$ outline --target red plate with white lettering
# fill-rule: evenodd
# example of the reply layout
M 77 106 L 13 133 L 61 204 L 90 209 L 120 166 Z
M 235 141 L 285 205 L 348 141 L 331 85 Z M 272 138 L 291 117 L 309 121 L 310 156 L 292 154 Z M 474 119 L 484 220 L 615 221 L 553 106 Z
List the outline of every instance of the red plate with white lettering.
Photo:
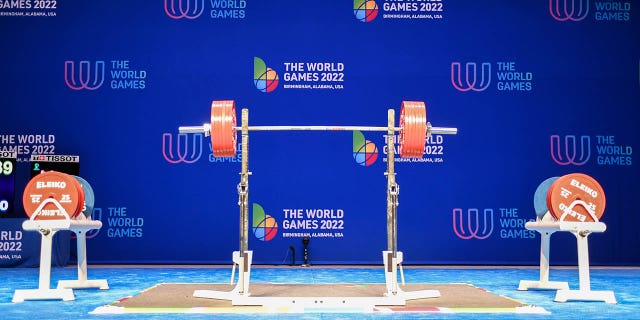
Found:
M 425 148 L 427 127 L 426 110 L 424 102 L 418 101 L 403 101 L 402 103 L 400 117 L 400 124 L 401 130 L 399 136 L 399 148 L 400 156 L 404 158 L 419 158 L 423 157 Z
M 77 193 L 78 195 L 77 207 L 72 217 L 75 217 L 83 212 L 85 200 L 84 190 L 81 183 L 80 182 L 75 176 L 71 175 L 69 175 L 70 179 L 71 177 L 74 184 L 75 184 L 78 191 Z
M 37 214 L 34 220 L 62 220 L 66 219 L 65 215 L 55 203 L 58 202 L 71 219 L 81 211 L 84 200 L 84 195 L 81 187 L 75 178 L 70 175 L 53 171 L 48 171 L 39 174 L 31 179 L 25 188 L 23 195 L 23 206 L 28 217 Z M 44 203 L 39 212 L 35 211 Z
M 562 221 L 579 222 L 598 222 L 604 213 L 606 202 L 604 190 L 598 182 L 590 176 L 579 173 L 573 173 L 558 178 L 551 186 L 547 197 L 548 205 L 550 212 L 556 220 Z
M 236 117 L 235 102 L 232 100 L 224 100 L 222 101 L 213 101 L 211 111 L 211 123 L 210 132 L 212 144 L 212 150 L 215 157 L 236 157 L 237 133 L 235 129 L 236 125 Z

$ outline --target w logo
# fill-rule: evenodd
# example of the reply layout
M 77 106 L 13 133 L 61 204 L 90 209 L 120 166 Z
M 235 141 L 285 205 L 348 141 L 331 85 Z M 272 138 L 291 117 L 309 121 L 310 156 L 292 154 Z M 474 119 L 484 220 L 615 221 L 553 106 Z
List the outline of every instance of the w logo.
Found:
M 451 67 L 451 81 L 453 85 L 458 91 L 465 92 L 471 90 L 479 92 L 487 89 L 491 81 L 491 64 L 486 62 L 481 64 L 482 73 L 478 81 L 478 72 L 476 62 L 467 62 L 465 65 L 464 83 L 462 79 L 463 79 L 460 62 L 452 62 Z
M 575 135 L 566 135 L 564 141 L 564 157 L 561 148 L 561 140 L 559 135 L 552 135 L 550 139 L 550 153 L 553 161 L 560 165 L 567 165 L 572 164 L 577 166 L 584 165 L 589 160 L 591 147 L 590 146 L 590 137 L 586 135 L 580 136 L 580 155 L 578 155 L 577 139 Z
M 175 19 L 180 19 L 184 18 L 191 19 L 195 19 L 199 17 L 204 11 L 204 0 L 164 0 L 164 9 L 166 13 L 170 18 Z
M 484 209 L 482 219 L 480 218 L 480 214 L 478 208 L 467 209 L 466 219 L 464 219 L 463 209 L 459 208 L 455 208 L 453 211 L 453 223 L 452 225 L 454 233 L 461 239 L 467 240 L 474 238 L 481 240 L 488 238 L 492 234 L 494 227 L 494 213 L 493 209 Z
M 103 84 L 105 75 L 105 61 L 96 61 L 93 70 L 92 70 L 90 61 L 80 61 L 78 70 L 76 75 L 76 65 L 74 61 L 67 60 L 65 63 L 65 67 L 64 76 L 66 85 L 71 89 L 76 90 L 86 89 L 89 90 L 94 90 L 99 88 Z
M 102 221 L 102 209 L 100 208 L 93 208 L 93 210 L 91 216 L 91 220 L 96 221 Z M 85 235 L 86 239 L 91 239 L 96 237 L 100 231 L 100 228 L 96 229 L 93 229 L 85 232 Z M 71 239 L 76 239 L 77 237 L 75 233 L 71 233 L 70 235 Z
M 174 154 L 173 134 L 168 133 L 163 133 L 162 149 L 163 157 L 168 162 L 172 164 L 184 163 L 191 164 L 199 160 L 202 154 L 203 134 L 178 134 L 177 141 Z M 188 141 L 190 137 L 194 137 L 190 144 Z
M 558 21 L 565 21 L 569 20 L 574 21 L 579 21 L 585 19 L 589 11 L 589 0 L 549 0 L 549 7 L 550 13 L 553 18 Z

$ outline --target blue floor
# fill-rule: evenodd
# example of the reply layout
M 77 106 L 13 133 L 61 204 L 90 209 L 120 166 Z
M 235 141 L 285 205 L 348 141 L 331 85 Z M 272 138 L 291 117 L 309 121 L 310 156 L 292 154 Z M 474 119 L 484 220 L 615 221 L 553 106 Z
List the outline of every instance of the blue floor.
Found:
M 4 320 L 23 319 L 124 319 L 128 320 L 173 319 L 282 319 L 503 319 L 640 319 L 640 268 L 591 269 L 591 290 L 614 290 L 618 304 L 608 304 L 601 302 L 573 302 L 561 303 L 553 302 L 555 291 L 516 291 L 519 280 L 535 280 L 540 277 L 537 268 L 464 268 L 460 267 L 424 268 L 413 267 L 404 269 L 407 283 L 469 283 L 499 295 L 507 296 L 528 304 L 542 307 L 551 313 L 547 315 L 485 314 L 415 314 L 397 315 L 363 314 L 230 315 L 183 314 L 179 315 L 155 314 L 94 315 L 88 313 L 96 308 L 137 293 L 158 283 L 228 283 L 230 275 L 230 268 L 182 267 L 178 268 L 160 267 L 89 267 L 89 279 L 108 279 L 110 290 L 74 290 L 76 300 L 68 302 L 58 301 L 27 301 L 20 303 L 11 303 L 15 289 L 35 289 L 38 285 L 38 269 L 0 269 L 0 318 Z M 263 267 L 252 269 L 252 282 L 293 283 L 384 283 L 383 267 L 333 269 L 319 266 L 309 268 L 293 267 L 275 268 Z M 551 281 L 568 281 L 571 289 L 578 289 L 578 268 L 551 269 Z M 51 278 L 54 285 L 61 279 L 77 279 L 76 268 L 53 268 Z

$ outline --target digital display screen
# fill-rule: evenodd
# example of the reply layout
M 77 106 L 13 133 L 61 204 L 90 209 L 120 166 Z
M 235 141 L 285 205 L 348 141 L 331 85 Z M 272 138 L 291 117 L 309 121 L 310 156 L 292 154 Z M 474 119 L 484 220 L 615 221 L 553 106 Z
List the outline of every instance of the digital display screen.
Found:
M 14 152 L 0 152 L 0 217 L 5 217 L 12 213 L 14 208 L 15 184 L 16 158 L 17 154 Z
M 30 162 L 30 176 L 32 178 L 43 171 L 55 171 L 69 174 L 79 176 L 80 167 L 79 156 L 73 155 L 31 155 Z

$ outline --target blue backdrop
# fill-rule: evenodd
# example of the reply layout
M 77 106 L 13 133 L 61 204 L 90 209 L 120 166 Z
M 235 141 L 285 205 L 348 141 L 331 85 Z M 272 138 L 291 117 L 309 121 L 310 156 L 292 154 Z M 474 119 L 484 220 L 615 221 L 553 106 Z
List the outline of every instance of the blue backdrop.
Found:
M 0 1 L 0 13 L 3 48 L 0 52 L 0 151 L 17 151 L 14 210 L 3 217 L 23 218 L 21 199 L 29 174 L 28 159 L 32 153 L 80 155 L 80 174 L 93 185 L 96 201 L 95 219 L 101 219 L 104 228 L 89 235 L 88 252 L 90 263 L 228 263 L 239 242 L 237 191 L 240 158 L 212 159 L 209 140 L 199 135 L 180 135 L 177 127 L 208 122 L 211 100 L 235 100 L 239 108 L 249 108 L 252 125 L 386 125 L 386 109 L 399 109 L 402 100 L 425 101 L 432 125 L 460 128 L 457 136 L 433 136 L 419 161 L 398 161 L 395 168 L 401 189 L 398 219 L 398 243 L 407 263 L 446 264 L 536 264 L 539 257 L 539 236 L 522 225 L 535 217 L 532 194 L 545 178 L 579 171 L 595 177 L 606 191 L 605 233 L 590 236 L 591 263 L 611 265 L 640 265 L 639 217 L 633 200 L 640 191 L 633 149 L 637 147 L 640 98 L 640 29 L 635 2 L 620 0 L 555 0 L 293 1 L 219 0 Z M 256 263 L 282 264 L 294 245 L 300 262 L 303 236 L 310 237 L 310 263 L 381 263 L 381 251 L 386 249 L 385 152 L 383 133 L 319 132 L 257 132 L 250 134 L 250 228 L 265 219 L 277 222 L 277 234 L 250 234 L 249 245 Z M 576 264 L 575 237 L 559 233 L 552 238 L 552 263 Z M 375 161 L 359 163 L 356 151 L 366 144 L 379 155 Z M 481 225 L 466 222 L 478 216 Z

